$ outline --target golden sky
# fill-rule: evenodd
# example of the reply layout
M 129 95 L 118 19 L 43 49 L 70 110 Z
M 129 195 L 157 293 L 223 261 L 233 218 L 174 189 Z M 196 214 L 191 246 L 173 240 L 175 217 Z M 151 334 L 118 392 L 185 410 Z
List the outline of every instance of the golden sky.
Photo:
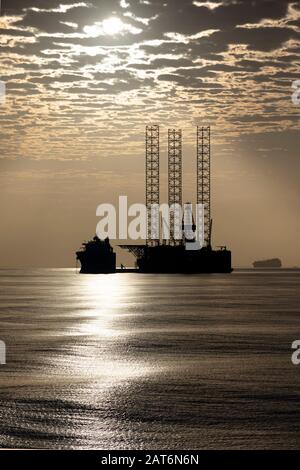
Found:
M 119 195 L 127 194 L 132 202 L 144 202 L 144 125 L 154 123 L 161 124 L 162 200 L 166 199 L 166 148 L 168 127 L 181 127 L 184 133 L 184 200 L 195 200 L 195 125 L 210 124 L 212 129 L 214 243 L 218 245 L 225 244 L 232 249 L 234 265 L 244 266 L 259 258 L 279 256 L 287 266 L 300 265 L 298 242 L 299 225 L 299 144 L 300 108 L 291 102 L 292 82 L 300 78 L 299 50 L 300 12 L 299 2 L 263 0 L 258 1 L 122 0 L 61 1 L 57 0 L 3 0 L 0 20 L 0 80 L 6 84 L 6 101 L 0 105 L 0 216 L 0 266 L 75 266 L 74 252 L 83 240 L 93 236 L 97 221 L 95 213 L 97 205 L 103 202 L 116 202 Z M 118 259 L 128 261 L 124 254 Z

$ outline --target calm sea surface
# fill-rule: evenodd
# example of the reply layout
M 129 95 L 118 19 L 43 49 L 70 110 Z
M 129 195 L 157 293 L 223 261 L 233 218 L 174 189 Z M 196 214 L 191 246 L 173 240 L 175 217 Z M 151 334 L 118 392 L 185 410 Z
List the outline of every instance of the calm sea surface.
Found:
M 300 367 L 291 363 L 291 343 L 300 337 L 300 271 L 263 272 L 237 271 L 230 275 L 145 275 L 139 274 L 79 275 L 73 270 L 45 270 L 0 270 L 0 338 L 7 344 L 7 365 L 0 365 L 0 446 L 14 448 L 99 449 L 149 449 L 300 448 Z

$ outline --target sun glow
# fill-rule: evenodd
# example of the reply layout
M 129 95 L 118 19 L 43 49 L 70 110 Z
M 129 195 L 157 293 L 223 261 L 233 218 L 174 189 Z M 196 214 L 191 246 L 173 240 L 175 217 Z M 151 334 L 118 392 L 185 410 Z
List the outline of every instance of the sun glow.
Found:
M 123 30 L 124 32 L 125 27 L 124 23 L 118 18 L 116 17 L 112 17 L 102 21 L 101 23 L 96 23 L 93 25 L 84 27 L 84 32 L 90 37 L 95 37 L 105 35 L 103 36 L 110 35 L 116 35 L 122 33 Z
M 84 33 L 89 37 L 110 36 L 122 35 L 127 34 L 131 34 L 136 35 L 141 33 L 142 29 L 134 26 L 130 24 L 125 23 L 117 17 L 111 17 L 106 19 L 101 22 L 97 22 L 92 25 L 86 25 L 83 29 Z
M 124 25 L 120 19 L 116 17 L 112 17 L 108 19 L 107 19 L 102 22 L 102 27 L 105 34 L 110 35 L 114 35 L 120 33 L 124 29 Z

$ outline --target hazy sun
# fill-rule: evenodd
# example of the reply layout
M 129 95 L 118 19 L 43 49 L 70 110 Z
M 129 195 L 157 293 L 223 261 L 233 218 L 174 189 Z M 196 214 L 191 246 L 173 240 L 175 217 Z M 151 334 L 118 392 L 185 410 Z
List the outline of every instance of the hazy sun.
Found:
M 112 18 L 107 19 L 102 22 L 102 27 L 105 34 L 112 35 L 120 33 L 123 30 L 124 26 L 122 22 L 119 18 L 115 17 L 110 17 Z
M 124 24 L 119 18 L 115 17 L 111 17 L 102 21 L 101 23 L 95 23 L 94 25 L 90 26 L 86 26 L 84 27 L 84 31 L 87 35 L 91 37 L 95 37 L 103 35 L 116 35 L 120 33 L 124 30 L 125 26 Z

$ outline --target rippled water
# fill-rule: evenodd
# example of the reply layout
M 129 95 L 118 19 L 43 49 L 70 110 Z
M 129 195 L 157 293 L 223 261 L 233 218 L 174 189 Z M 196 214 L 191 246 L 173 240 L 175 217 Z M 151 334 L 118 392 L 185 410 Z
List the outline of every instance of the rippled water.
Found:
M 230 275 L 161 275 L 123 274 L 90 276 L 77 274 L 72 270 L 1 270 L 0 275 L 0 338 L 7 343 L 7 364 L 0 367 L 0 443 L 2 447 L 27 448 L 162 449 L 261 448 L 296 448 L 300 446 L 300 368 L 291 364 L 291 342 L 300 338 L 300 273 L 291 271 L 265 272 L 238 271 Z

